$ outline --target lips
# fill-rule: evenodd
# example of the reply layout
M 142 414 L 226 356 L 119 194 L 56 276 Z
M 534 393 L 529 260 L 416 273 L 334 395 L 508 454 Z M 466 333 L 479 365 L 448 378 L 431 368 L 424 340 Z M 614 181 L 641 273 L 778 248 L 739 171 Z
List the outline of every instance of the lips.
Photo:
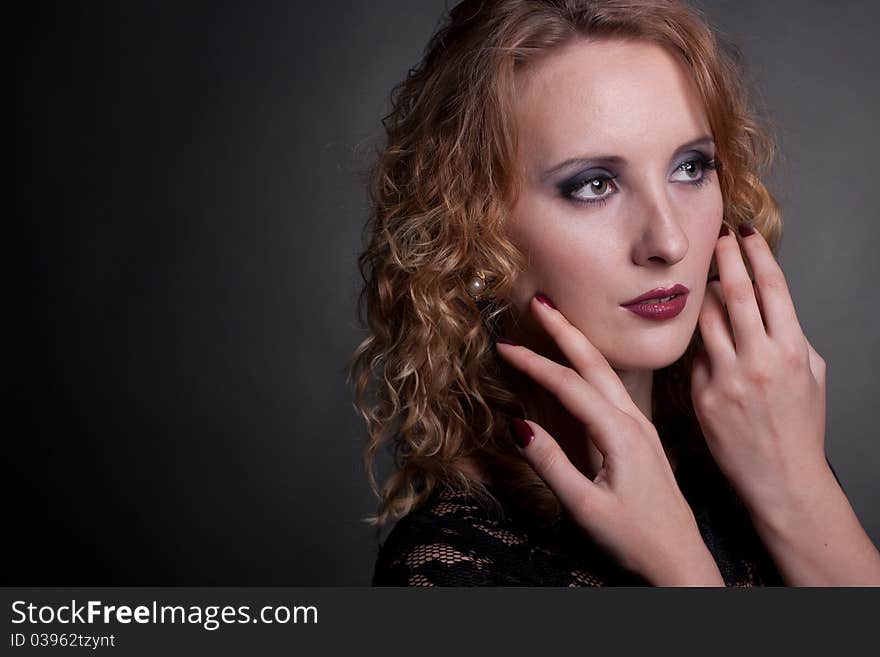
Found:
M 688 293 L 689 289 L 685 286 L 680 283 L 668 288 L 655 288 L 644 293 L 635 298 L 620 305 L 627 306 L 652 301 L 656 303 L 660 299 L 664 299 L 668 297 L 674 297 Z

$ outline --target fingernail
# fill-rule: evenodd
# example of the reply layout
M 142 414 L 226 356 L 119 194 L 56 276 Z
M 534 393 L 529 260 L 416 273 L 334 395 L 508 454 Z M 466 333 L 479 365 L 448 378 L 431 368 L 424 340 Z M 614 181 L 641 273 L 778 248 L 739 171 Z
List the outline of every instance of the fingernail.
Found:
M 744 237 L 748 236 L 754 233 L 754 229 L 750 222 L 743 222 L 738 225 L 738 231 L 741 236 Z
M 726 224 L 722 224 L 721 227 L 719 234 L 719 238 L 725 236 L 729 235 L 729 230 Z
M 519 344 L 503 337 L 497 337 L 496 342 L 509 345 L 515 346 L 519 346 Z
M 541 293 L 536 293 L 535 297 L 540 303 L 552 309 L 556 309 L 556 307 L 549 298 L 545 295 Z
M 517 417 L 510 417 L 510 423 L 513 436 L 517 443 L 522 448 L 528 446 L 534 437 L 534 434 L 530 426 L 523 420 Z

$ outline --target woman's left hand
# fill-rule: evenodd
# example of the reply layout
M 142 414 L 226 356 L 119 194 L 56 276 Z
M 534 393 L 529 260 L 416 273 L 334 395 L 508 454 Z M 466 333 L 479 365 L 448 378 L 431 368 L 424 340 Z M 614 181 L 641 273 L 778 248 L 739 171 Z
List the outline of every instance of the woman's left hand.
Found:
M 815 479 L 828 476 L 829 467 L 825 454 L 826 395 L 825 390 L 826 363 L 811 346 L 800 326 L 783 273 L 764 237 L 756 230 L 741 240 L 756 280 L 752 284 L 734 234 L 719 237 L 715 251 L 720 280 L 708 284 L 698 323 L 706 350 L 697 354 L 692 374 L 691 394 L 697 416 L 713 458 L 752 514 L 770 512 L 784 506 Z

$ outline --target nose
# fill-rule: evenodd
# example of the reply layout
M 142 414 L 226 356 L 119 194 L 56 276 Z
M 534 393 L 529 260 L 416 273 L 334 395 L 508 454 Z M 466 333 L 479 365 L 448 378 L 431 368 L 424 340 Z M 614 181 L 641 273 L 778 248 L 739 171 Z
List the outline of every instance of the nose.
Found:
M 687 237 L 666 195 L 659 190 L 649 196 L 644 204 L 632 247 L 632 258 L 635 263 L 644 266 L 661 263 L 672 265 L 683 259 L 687 252 L 689 244 Z

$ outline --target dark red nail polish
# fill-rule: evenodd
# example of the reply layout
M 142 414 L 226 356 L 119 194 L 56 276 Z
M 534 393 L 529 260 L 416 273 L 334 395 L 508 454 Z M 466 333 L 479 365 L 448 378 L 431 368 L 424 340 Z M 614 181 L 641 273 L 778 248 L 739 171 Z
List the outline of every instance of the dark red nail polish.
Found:
M 748 222 L 743 222 L 738 225 L 739 234 L 743 237 L 749 236 L 755 232 L 753 226 Z
M 729 234 L 729 230 L 726 224 L 722 224 L 719 234 L 719 237 L 727 236 Z
M 519 344 L 503 337 L 498 337 L 497 339 L 496 337 L 496 342 L 504 344 L 506 344 L 514 346 L 519 346 Z
M 522 419 L 515 417 L 510 417 L 510 423 L 513 436 L 517 443 L 522 448 L 528 446 L 534 437 L 534 434 L 530 426 Z
M 548 307 L 552 309 L 556 309 L 556 307 L 548 297 L 542 293 L 538 293 L 534 296 L 539 302 Z

